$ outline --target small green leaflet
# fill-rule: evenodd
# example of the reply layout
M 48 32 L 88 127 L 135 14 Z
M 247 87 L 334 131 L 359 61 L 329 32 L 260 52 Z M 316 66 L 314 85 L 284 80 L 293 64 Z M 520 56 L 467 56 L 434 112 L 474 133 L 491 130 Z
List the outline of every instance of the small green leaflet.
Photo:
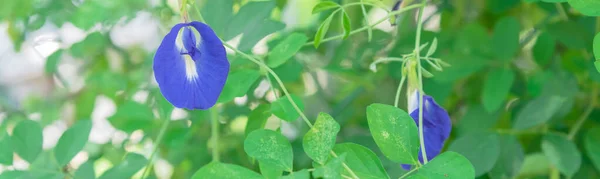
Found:
M 105 179 L 126 178 L 130 178 L 147 164 L 147 159 L 143 156 L 139 154 L 133 153 L 128 153 L 123 160 L 122 162 L 117 165 L 103 173 L 98 179 Z
M 152 121 L 154 120 L 154 116 L 151 109 L 147 106 L 133 101 L 127 101 L 123 104 L 118 106 L 116 111 L 114 115 L 108 118 L 109 122 L 116 128 L 124 131 L 130 133 L 136 130 L 141 129 L 146 129 L 152 127 Z
M 357 144 L 351 143 L 336 144 L 333 150 L 336 154 L 342 154 L 346 153 L 345 163 L 359 178 L 364 179 L 389 179 L 389 177 L 376 154 L 369 149 L 363 146 Z M 348 176 L 353 176 L 343 169 L 342 174 Z
M 55 52 L 47 58 L 45 66 L 45 73 L 48 74 L 52 74 L 57 72 L 58 65 L 60 62 L 62 55 L 63 50 L 59 50 Z
M 279 97 L 276 101 L 272 102 L 271 106 L 271 110 L 274 115 L 284 120 L 289 121 L 295 121 L 299 116 L 298 112 L 295 109 L 286 96 L 281 96 L 283 97 Z M 293 101 L 297 104 L 301 111 L 304 110 L 304 105 L 299 97 L 293 94 L 292 93 L 290 97 L 291 97 Z
M 597 71 L 600 73 L 600 33 L 598 33 L 595 37 L 593 43 L 593 51 L 596 58 L 596 61 L 594 63 Z
M 237 165 L 221 163 L 217 162 L 213 162 L 204 166 L 197 171 L 192 177 L 192 179 L 215 179 L 219 178 L 240 179 L 264 179 L 261 175 L 253 171 L 243 167 Z
M 335 144 L 336 140 L 336 136 L 340 129 L 340 125 L 335 121 L 335 119 L 328 114 L 324 113 L 320 113 L 314 125 L 305 135 L 303 139 L 303 146 L 304 150 L 308 156 L 316 162 L 322 165 L 326 162 L 329 156 L 330 152 L 333 148 Z
M 419 141 L 417 127 L 414 121 L 410 115 L 404 111 L 393 106 L 382 104 L 373 104 L 367 107 L 367 119 L 370 131 L 377 145 L 385 156 L 390 160 L 404 164 L 414 164 L 418 161 Z
M 475 176 L 480 176 L 492 170 L 500 154 L 500 146 L 499 140 L 497 134 L 493 133 L 470 133 L 461 136 L 452 143 L 449 147 L 448 151 L 453 151 L 458 153 L 462 155 L 472 163 L 474 167 L 475 171 Z M 437 159 L 438 155 L 434 160 Z
M 272 114 L 270 110 L 270 108 L 271 108 L 269 104 L 260 104 L 258 107 L 251 111 L 248 117 L 248 121 L 246 125 L 245 132 L 245 136 L 248 136 L 249 133 L 255 130 L 264 128 L 265 125 L 268 119 Z
M 310 179 L 310 174 L 307 168 L 302 170 L 291 173 L 290 174 L 283 177 L 281 178 L 284 179 Z
M 323 1 L 313 7 L 312 12 L 312 14 L 314 14 L 327 10 L 335 8 L 337 8 L 341 7 L 340 5 L 334 2 L 330 1 Z
M 346 157 L 346 153 L 341 154 L 337 156 L 339 157 L 333 157 L 324 165 L 320 167 L 317 167 L 313 173 L 316 178 L 323 177 L 321 178 L 328 179 L 341 179 L 342 177 L 341 172 L 342 174 L 343 166 L 343 161 L 344 163 Z
M 253 84 L 257 81 L 260 76 L 260 72 L 256 70 L 250 69 L 245 69 L 237 71 L 230 74 L 226 82 L 223 90 L 218 98 L 218 102 L 227 102 L 232 101 L 236 97 L 241 97 L 245 95 Z
M 512 128 L 521 130 L 536 126 L 545 122 L 551 119 L 559 110 L 567 100 L 567 98 L 560 96 L 548 96 L 542 95 L 526 104 L 518 113 Z
M 589 158 L 594 165 L 597 170 L 600 171 L 600 127 L 596 127 L 591 129 L 586 133 L 585 138 L 584 145 Z
M 548 134 L 544 136 L 541 147 L 543 152 L 553 166 L 554 166 L 563 174 L 571 178 L 580 168 L 582 162 L 582 158 L 580 153 L 575 144 L 564 136 L 556 134 Z
M 92 160 L 88 160 L 88 161 L 81 165 L 79 167 L 75 172 L 74 175 L 74 179 L 94 179 L 95 177 L 94 163 Z
M 273 50 L 271 50 L 268 56 L 267 65 L 272 68 L 275 68 L 283 64 L 297 53 L 304 45 L 308 41 L 308 37 L 302 34 L 298 33 L 293 33 L 285 39 L 275 46 Z
M 320 46 L 321 42 L 325 37 L 326 34 L 329 29 L 330 24 L 334 15 L 333 12 L 330 16 L 323 21 L 314 37 L 314 44 L 315 48 L 318 48 Z
M 516 54 L 520 47 L 519 42 L 519 37 L 520 27 L 519 22 L 515 17 L 509 16 L 498 20 L 494 28 L 494 33 L 492 36 L 492 41 L 491 48 L 492 46 L 492 51 L 495 55 L 497 59 L 504 61 L 511 61 Z
M 490 130 L 494 126 L 498 120 L 498 113 L 490 113 L 481 106 L 479 105 L 472 105 L 467 107 L 466 113 L 464 115 L 459 121 L 457 125 L 456 124 L 457 133 L 459 136 L 469 132 L 484 131 Z
M 532 50 L 534 59 L 538 64 L 538 65 L 543 66 L 547 65 L 551 60 L 554 54 L 555 50 L 556 42 L 554 38 L 549 34 L 546 32 L 542 32 L 538 37 L 536 42 Z
M 458 179 L 475 178 L 475 171 L 472 164 L 466 158 L 459 154 L 454 152 L 449 151 L 441 154 L 437 156 L 431 161 L 418 170 L 407 178 L 414 179 L 420 178 L 429 179 L 436 179 L 440 178 L 449 179 Z
M 13 146 L 12 146 L 9 134 L 7 133 L 5 129 L 1 129 L 0 132 L 0 164 L 8 165 L 12 165 L 13 161 Z
M 60 166 L 64 166 L 68 164 L 75 155 L 81 151 L 87 142 L 92 126 L 92 122 L 89 120 L 80 120 L 62 134 L 61 138 L 58 141 L 56 146 L 53 151 L 55 158 Z
M 515 178 L 520 170 L 524 161 L 525 154 L 523 149 L 516 136 L 512 135 L 499 135 L 500 147 L 500 155 L 494 167 L 489 174 L 492 178 Z
M 244 142 L 244 150 L 249 156 L 257 159 L 260 163 L 265 165 L 265 167 L 277 168 L 278 169 L 290 172 L 293 170 L 293 154 L 292 147 L 287 138 L 286 138 L 281 134 L 277 132 L 270 130 L 264 129 L 260 129 L 252 132 L 247 136 Z
M 24 120 L 19 122 L 13 130 L 13 133 L 11 139 L 14 151 L 22 158 L 30 163 L 34 162 L 35 160 L 42 151 L 43 138 L 42 133 L 42 129 L 40 125 L 36 122 L 31 120 Z
M 548 174 L 548 173 L 550 169 L 550 163 L 547 157 L 542 153 L 535 153 L 531 154 L 528 154 L 525 158 L 522 166 L 519 172 L 519 176 L 532 176 L 543 175 Z
M 429 48 L 427 53 L 425 57 L 429 57 L 433 55 L 436 52 L 438 43 L 437 38 L 433 38 L 435 39 L 433 40 L 431 46 Z
M 351 23 L 350 18 L 348 14 L 345 10 L 342 11 L 341 22 L 344 32 L 344 34 L 343 39 L 344 39 L 348 38 L 352 30 L 351 27 Z M 369 37 L 371 36 L 369 32 Z
M 501 108 L 509 94 L 511 88 L 513 84 L 515 77 L 515 73 L 510 69 L 506 69 L 502 68 L 500 69 L 495 69 L 488 73 L 487 80 L 485 80 L 484 84 L 482 100 L 483 105 L 487 111 L 491 113 L 496 111 Z
M 600 16 L 600 1 L 594 0 L 568 0 L 569 5 L 573 8 L 585 15 L 588 16 Z

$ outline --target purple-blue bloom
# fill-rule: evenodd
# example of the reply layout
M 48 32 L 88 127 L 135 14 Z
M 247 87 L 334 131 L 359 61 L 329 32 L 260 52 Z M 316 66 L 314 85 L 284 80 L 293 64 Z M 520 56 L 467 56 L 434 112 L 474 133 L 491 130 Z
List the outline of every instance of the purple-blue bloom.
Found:
M 449 136 L 451 131 L 452 126 L 450 118 L 446 110 L 439 106 L 432 97 L 427 95 L 423 95 L 424 106 L 423 113 L 423 132 L 428 161 L 430 161 L 441 152 L 442 149 L 446 140 Z M 418 127 L 419 125 L 419 116 L 418 93 L 414 92 L 411 96 L 409 106 L 410 115 L 414 120 Z M 419 152 L 419 161 L 423 164 L 423 157 L 420 149 Z M 409 165 L 402 165 L 403 169 L 409 170 L 411 166 Z
M 154 71 L 154 75 L 163 96 L 173 105 L 178 108 L 195 109 L 207 109 L 214 106 L 225 84 L 229 71 L 230 66 L 225 49 L 221 41 L 210 27 L 203 23 L 194 21 L 189 23 L 181 23 L 174 26 L 162 41 L 155 54 L 153 67 Z

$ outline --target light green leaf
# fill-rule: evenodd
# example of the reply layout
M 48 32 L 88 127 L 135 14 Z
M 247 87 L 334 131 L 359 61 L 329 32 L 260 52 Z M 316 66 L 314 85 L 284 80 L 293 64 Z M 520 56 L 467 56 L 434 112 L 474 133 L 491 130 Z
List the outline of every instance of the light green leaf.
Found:
M 14 170 L 7 170 L 0 173 L 0 179 L 26 179 L 27 175 L 26 171 Z
M 280 169 L 275 167 L 271 167 L 270 165 L 259 162 L 259 166 L 260 172 L 266 179 L 277 179 L 281 178 L 282 174 L 283 174 L 283 170 Z
M 315 35 L 314 40 L 314 44 L 315 48 L 318 48 L 320 46 L 321 42 L 325 37 L 329 28 L 331 22 L 334 15 L 335 14 L 332 14 L 322 22 L 320 26 Z
M 231 20 L 228 25 L 225 29 L 225 36 L 221 38 L 227 41 L 248 30 L 255 28 L 259 28 L 262 24 L 270 15 L 272 11 L 275 7 L 275 2 L 271 1 L 251 1 L 246 4 L 240 8 L 238 12 Z M 220 18 L 219 16 L 214 18 Z M 217 19 L 222 21 L 223 19 Z
M 27 161 L 31 163 L 36 159 L 42 150 L 43 139 L 42 132 L 42 128 L 37 122 L 29 120 L 24 120 L 19 122 L 13 130 L 13 133 L 11 139 L 14 151 L 22 158 Z
M 281 134 L 277 132 L 270 130 L 263 129 L 259 129 L 252 132 L 247 136 L 244 142 L 244 151 L 251 157 L 255 158 L 262 164 L 266 165 L 265 167 L 277 168 L 278 169 L 290 172 L 293 170 L 293 153 L 291 145 L 287 139 Z
M 405 164 L 416 164 L 418 160 L 419 142 L 417 126 L 412 118 L 409 114 L 402 110 L 393 106 L 382 104 L 373 104 L 367 107 L 367 119 L 370 131 L 377 145 L 385 156 L 389 159 L 393 161 Z
M 594 37 L 593 46 L 593 51 L 597 61 L 600 61 L 600 33 L 599 33 Z
M 341 21 L 344 33 L 343 39 L 344 39 L 348 38 L 352 30 L 351 27 L 351 23 L 350 18 L 347 12 L 346 11 L 342 11 Z
M 536 42 L 532 50 L 533 52 L 533 56 L 535 60 L 538 64 L 542 66 L 546 65 L 551 61 L 555 51 L 556 42 L 552 36 L 546 32 L 542 32 L 538 37 Z
M 501 19 L 497 21 L 494 28 L 494 32 L 492 36 L 492 51 L 499 60 L 507 61 L 511 61 L 516 54 L 520 47 L 519 42 L 519 37 L 520 27 L 519 22 L 515 17 L 509 16 Z
M 452 143 L 449 147 L 448 151 L 453 151 L 458 153 L 462 155 L 472 163 L 474 167 L 475 171 L 475 176 L 480 176 L 490 171 L 494 166 L 500 154 L 500 146 L 499 140 L 497 134 L 493 133 L 470 133 L 461 136 L 454 141 Z M 434 160 L 437 159 L 438 155 Z
M 283 177 L 281 178 L 284 179 L 310 179 L 310 174 L 307 168 L 302 170 L 291 173 L 290 174 Z
M 81 165 L 79 167 L 75 172 L 74 177 L 74 179 L 92 179 L 96 178 L 95 176 L 94 163 L 92 160 L 88 160 L 88 161 Z
M 233 16 L 233 12 L 234 0 L 222 0 L 212 1 L 203 1 L 205 2 L 200 12 L 202 13 L 205 21 L 214 31 L 219 37 L 223 37 L 229 22 Z
M 47 58 L 45 66 L 45 73 L 48 74 L 52 74 L 57 72 L 58 65 L 61 59 L 62 54 L 63 50 L 59 50 L 55 52 Z
M 89 120 L 79 120 L 79 121 L 62 134 L 62 135 L 58 141 L 56 147 L 53 149 L 55 158 L 60 166 L 64 166 L 69 163 L 74 156 L 81 151 L 87 142 L 92 126 L 92 122 Z
M 320 113 L 314 125 L 305 135 L 303 139 L 303 146 L 304 150 L 308 156 L 316 162 L 322 165 L 327 161 L 329 155 L 335 144 L 337 134 L 340 130 L 340 126 L 333 117 L 326 113 Z
M 242 70 L 236 71 L 230 74 L 228 77 L 223 90 L 218 98 L 218 102 L 227 102 L 231 101 L 236 97 L 240 97 L 245 96 L 251 86 L 256 82 L 260 76 L 260 72 L 256 70 L 250 69 L 244 69 Z
M 330 1 L 323 1 L 313 7 L 312 12 L 312 14 L 314 14 L 327 10 L 335 8 L 339 8 L 340 6 L 340 5 L 334 2 Z
M 598 72 L 600 73 L 600 60 L 598 60 L 594 62 L 595 67 Z
M 573 8 L 585 15 L 588 16 L 600 16 L 600 1 L 594 0 L 568 0 L 569 5 Z
M 569 177 L 573 176 L 579 169 L 581 165 L 581 155 L 575 144 L 564 136 L 555 134 L 548 134 L 544 136 L 541 147 L 543 152 L 553 166 L 554 166 L 563 174 Z
M 344 143 L 335 145 L 334 149 L 333 149 L 335 153 L 340 154 L 346 153 L 345 163 L 359 178 L 364 179 L 388 179 L 389 177 L 382 165 L 382 164 L 378 157 L 369 149 L 363 146 L 357 144 L 351 143 Z M 342 174 L 348 176 L 353 176 L 347 172 L 349 171 L 343 170 Z
M 260 22 L 259 21 L 260 26 L 254 26 L 256 27 L 250 29 L 246 29 L 243 36 L 241 37 L 240 42 L 237 48 L 242 51 L 247 51 L 252 50 L 253 47 L 262 39 L 268 35 L 276 32 L 285 28 L 285 24 L 281 22 L 276 21 L 269 19 L 265 19 L 264 21 Z M 239 28 L 237 26 L 233 28 Z
M 341 172 L 342 174 L 343 166 L 343 161 L 344 163 L 346 157 L 346 153 L 341 154 L 337 156 L 339 157 L 333 157 L 323 166 L 319 167 L 318 166 L 312 174 L 316 177 L 314 178 L 335 179 L 341 179 L 342 177 Z
M 289 121 L 295 121 L 299 116 L 298 112 L 295 109 L 286 96 L 282 96 L 271 104 L 271 110 L 274 115 L 284 120 Z M 291 94 L 291 96 L 292 100 L 297 104 L 301 111 L 305 110 L 304 109 L 304 105 L 302 102 L 301 98 L 293 94 Z
M 540 0 L 543 2 L 552 3 L 556 3 L 567 2 L 567 0 Z
M 261 104 L 251 112 L 248 117 L 248 121 L 246 125 L 245 132 L 245 136 L 248 136 L 249 133 L 255 130 L 259 129 L 263 129 L 268 119 L 272 114 L 270 110 L 271 106 L 268 104 Z
M 597 127 L 590 129 L 586 134 L 584 143 L 586 151 L 587 152 L 588 156 L 594 165 L 598 172 L 599 170 L 600 172 L 600 127 Z
M 526 104 L 524 108 L 519 112 L 514 122 L 513 127 L 515 129 L 526 129 L 543 123 L 551 119 L 559 110 L 567 100 L 567 98 L 559 96 L 546 96 L 542 95 Z
M 143 156 L 139 154 L 133 153 L 128 153 L 125 157 L 122 162 L 110 169 L 103 173 L 99 178 L 99 179 L 103 179 L 130 178 L 147 164 L 147 159 Z
M 123 104 L 118 106 L 116 111 L 114 115 L 108 118 L 109 122 L 116 128 L 129 133 L 139 129 L 146 129 L 152 126 L 152 121 L 154 120 L 154 116 L 151 109 L 147 106 L 133 101 L 127 101 Z
M 517 138 L 513 135 L 499 135 L 500 147 L 500 155 L 493 169 L 490 171 L 489 176 L 492 178 L 504 179 L 505 178 L 515 178 L 519 172 L 521 168 L 524 161 L 525 154 L 522 147 Z
M 426 53 L 426 57 L 429 57 L 435 53 L 437 49 L 437 45 L 438 43 L 437 38 L 434 38 L 434 39 L 428 50 L 427 55 Z
M 237 165 L 221 163 L 217 162 L 213 162 L 204 166 L 197 171 L 195 173 L 192 177 L 192 179 L 214 179 L 219 178 L 240 179 L 264 179 L 261 175 L 253 171 L 243 167 Z
M 532 153 L 534 154 L 529 154 L 526 156 L 518 176 L 520 176 L 516 178 L 525 178 L 542 175 L 548 174 L 550 169 L 549 161 L 547 157 L 542 153 Z
M 475 171 L 472 164 L 470 163 L 468 159 L 459 154 L 454 152 L 449 151 L 441 154 L 435 157 L 435 158 L 418 170 L 415 173 L 408 177 L 409 179 L 418 178 L 422 178 L 435 179 L 439 178 L 450 179 L 458 179 L 475 178 Z
M 297 53 L 304 45 L 308 41 L 308 37 L 302 34 L 298 33 L 293 33 L 274 47 L 269 53 L 267 63 L 268 67 L 275 68 L 283 64 Z
M 510 69 L 506 69 L 502 68 L 500 69 L 495 69 L 488 73 L 487 78 L 484 82 L 483 91 L 482 101 L 483 105 L 487 111 L 491 113 L 496 111 L 501 108 L 509 94 L 515 78 L 515 73 Z
M 1 129 L 0 132 L 0 164 L 8 165 L 8 166 L 12 165 L 13 161 L 13 146 L 12 146 L 9 134 L 3 129 Z

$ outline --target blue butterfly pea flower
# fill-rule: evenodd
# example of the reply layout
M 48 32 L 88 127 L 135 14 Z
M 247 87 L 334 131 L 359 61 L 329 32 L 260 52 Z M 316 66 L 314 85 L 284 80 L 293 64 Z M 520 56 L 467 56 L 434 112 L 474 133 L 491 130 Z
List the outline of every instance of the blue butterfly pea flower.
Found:
M 189 109 L 207 109 L 214 106 L 225 84 L 229 71 L 230 66 L 224 46 L 213 30 L 206 24 L 194 21 L 189 23 L 181 23 L 174 26 L 162 41 L 155 54 L 153 67 L 154 75 L 163 96 L 175 107 Z
M 446 110 L 439 106 L 432 97 L 427 95 L 423 95 L 423 132 L 425 144 L 425 148 L 427 155 L 428 161 L 430 161 L 441 152 L 442 149 L 446 140 L 449 136 L 451 131 L 452 126 L 450 118 Z M 414 120 L 418 127 L 419 125 L 419 107 L 418 103 L 419 97 L 417 92 L 413 92 L 409 100 L 409 111 L 413 111 L 409 114 Z M 423 163 L 423 158 L 421 150 L 419 150 L 419 155 L 418 157 L 420 162 Z M 403 169 L 409 170 L 412 165 L 402 165 Z

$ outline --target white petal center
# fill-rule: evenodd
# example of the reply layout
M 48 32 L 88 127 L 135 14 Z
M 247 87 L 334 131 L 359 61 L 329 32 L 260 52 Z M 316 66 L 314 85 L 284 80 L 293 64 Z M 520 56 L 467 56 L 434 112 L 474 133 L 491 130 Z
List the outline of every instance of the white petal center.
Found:
M 198 76 L 198 73 L 196 67 L 195 61 L 188 55 L 182 55 L 185 63 L 185 69 L 187 80 L 191 82 L 196 80 Z

